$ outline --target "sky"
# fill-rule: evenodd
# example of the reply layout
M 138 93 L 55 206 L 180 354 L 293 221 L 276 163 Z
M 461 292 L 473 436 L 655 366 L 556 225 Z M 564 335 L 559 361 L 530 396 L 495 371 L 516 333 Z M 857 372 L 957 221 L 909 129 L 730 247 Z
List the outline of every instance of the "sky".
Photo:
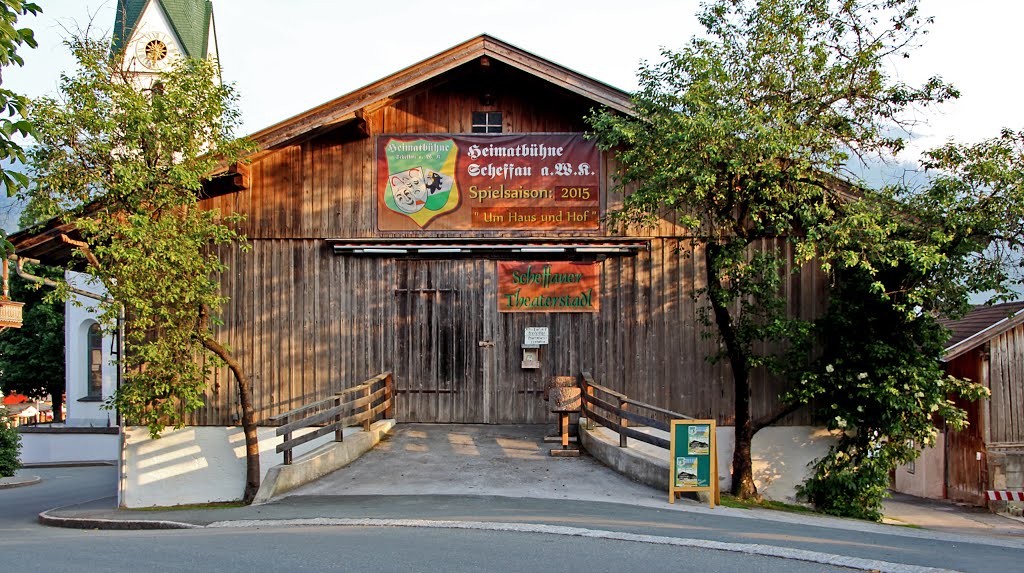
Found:
M 700 3 L 690 0 L 634 0 L 630 2 L 603 0 L 448 0 L 442 3 L 405 0 L 374 2 L 319 0 L 213 0 L 224 79 L 235 83 L 240 93 L 244 134 L 252 133 L 356 89 L 482 33 L 486 33 L 596 79 L 628 91 L 636 89 L 635 73 L 641 60 L 658 61 L 661 47 L 679 48 L 701 29 L 694 16 Z M 1024 76 L 1014 72 L 1021 49 L 1019 26 L 1024 19 L 1024 3 L 1017 0 L 923 0 L 922 11 L 935 17 L 930 33 L 910 59 L 894 62 L 899 78 L 916 84 L 937 73 L 961 89 L 964 97 L 934 113 L 923 114 L 907 159 L 952 137 L 968 142 L 996 135 L 1001 127 L 1024 128 L 1024 108 L 1018 100 L 1024 89 Z M 71 61 L 60 41 L 66 30 L 91 26 L 105 32 L 113 28 L 116 0 L 38 0 L 44 15 L 21 21 L 35 30 L 40 46 L 35 50 L 24 50 L 25 68 L 4 69 L 4 87 L 32 96 L 55 92 L 60 71 L 71 70 Z

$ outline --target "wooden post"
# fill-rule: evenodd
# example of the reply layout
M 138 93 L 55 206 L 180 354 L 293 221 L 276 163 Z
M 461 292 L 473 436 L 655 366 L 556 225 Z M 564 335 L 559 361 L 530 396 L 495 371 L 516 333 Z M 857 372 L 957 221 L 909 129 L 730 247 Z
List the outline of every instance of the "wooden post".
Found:
M 569 424 L 569 412 L 559 412 L 559 428 L 561 439 L 562 449 L 568 449 L 569 443 L 569 434 L 568 430 Z
M 373 406 L 372 402 L 368 402 L 365 406 L 366 417 L 363 422 L 363 431 L 369 432 L 371 428 L 372 422 L 370 414 Z M 365 397 L 369 398 L 372 393 L 373 384 L 367 384 L 365 388 Z
M 594 428 L 594 422 L 590 413 L 588 404 L 587 415 L 587 430 L 591 432 Z M 594 387 L 584 381 L 586 387 L 586 391 L 587 395 L 592 400 L 594 396 Z
M 292 465 L 292 449 L 289 447 L 283 451 L 283 463 L 286 465 Z M 289 442 L 292 438 L 292 433 L 289 431 L 284 434 L 283 439 L 285 443 Z M 291 421 L 291 416 L 287 416 L 284 421 L 287 426 Z
M 336 395 L 334 401 L 334 406 L 336 409 L 334 420 L 335 426 L 335 442 L 343 442 L 344 438 L 343 433 L 343 428 L 341 423 L 342 417 L 342 412 L 340 407 L 342 403 L 341 396 Z
M 384 414 L 385 419 L 394 419 L 394 414 L 393 407 L 394 403 L 393 390 L 393 381 L 392 374 L 388 372 L 385 379 L 385 397 L 387 404 Z
M 628 447 L 627 444 L 627 437 L 623 430 L 623 429 L 628 427 L 628 421 L 622 414 L 620 417 L 619 447 L 624 448 Z M 619 403 L 620 409 L 624 411 L 628 409 L 628 404 L 624 398 L 620 398 Z

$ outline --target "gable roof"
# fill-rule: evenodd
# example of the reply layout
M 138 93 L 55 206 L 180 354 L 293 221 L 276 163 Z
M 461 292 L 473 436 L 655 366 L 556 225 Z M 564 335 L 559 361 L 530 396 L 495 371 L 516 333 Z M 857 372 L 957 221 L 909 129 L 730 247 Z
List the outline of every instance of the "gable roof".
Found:
M 208 51 L 210 24 L 213 17 L 212 0 L 153 0 L 162 8 L 174 32 L 181 44 L 183 53 L 188 57 L 205 58 Z M 151 0 L 118 0 L 112 44 L 112 49 L 116 52 L 124 49 L 126 41 L 131 38 L 146 7 Z
M 564 67 L 488 35 L 482 34 L 359 89 L 250 135 L 262 151 L 266 150 L 306 135 L 353 121 L 367 110 L 374 110 L 391 102 L 390 98 L 419 84 L 473 61 L 486 57 L 503 63 L 588 99 L 599 105 L 632 115 L 631 97 L 629 93 Z
M 632 101 L 629 93 L 544 59 L 490 36 L 483 34 L 352 92 L 250 135 L 259 148 L 249 156 L 252 160 L 277 146 L 355 122 L 368 112 L 391 104 L 394 97 L 422 83 L 468 63 L 487 57 L 503 63 L 583 97 L 601 106 L 632 115 Z M 8 238 L 15 245 L 18 256 L 43 260 L 53 264 L 65 264 L 71 260 L 71 251 L 66 238 L 75 238 L 75 227 L 56 218 L 41 226 L 19 231 Z M 122 4 L 126 9 L 123 13 L 124 21 L 136 23 L 148 0 L 119 0 L 118 27 L 122 21 Z M 237 175 L 245 166 L 225 164 L 210 177 Z M 170 4 L 172 0 L 151 0 L 163 4 Z
M 942 360 L 948 361 L 979 346 L 997 336 L 1024 322 L 1024 301 L 1020 301 L 989 306 L 977 306 L 961 319 L 955 321 L 946 319 L 940 319 L 940 323 L 952 330 L 952 336 L 948 342 Z

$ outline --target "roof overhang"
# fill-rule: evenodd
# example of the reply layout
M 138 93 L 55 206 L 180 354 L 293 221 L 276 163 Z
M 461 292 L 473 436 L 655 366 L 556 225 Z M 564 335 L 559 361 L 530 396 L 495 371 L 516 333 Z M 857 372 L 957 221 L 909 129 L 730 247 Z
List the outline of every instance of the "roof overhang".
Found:
M 74 266 L 74 243 L 81 238 L 75 225 L 69 222 L 63 222 L 57 217 L 40 225 L 19 231 L 10 235 L 7 239 L 15 246 L 14 254 L 19 257 L 36 261 L 48 266 L 68 268 Z
M 997 322 L 961 341 L 945 349 L 944 355 L 941 359 L 942 362 L 948 362 L 983 344 L 1002 333 L 1024 323 L 1024 308 L 1015 313 Z

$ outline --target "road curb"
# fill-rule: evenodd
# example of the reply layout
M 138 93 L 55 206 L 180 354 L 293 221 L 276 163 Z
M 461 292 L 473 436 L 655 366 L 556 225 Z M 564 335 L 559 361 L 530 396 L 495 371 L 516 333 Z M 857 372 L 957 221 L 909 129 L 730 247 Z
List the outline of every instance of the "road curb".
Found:
M 31 477 L 19 478 L 0 478 L 0 489 L 8 489 L 29 486 L 37 484 L 43 480 L 38 476 L 29 476 Z
M 46 510 L 38 514 L 38 522 L 46 526 L 77 529 L 126 530 L 190 529 L 196 529 L 204 526 L 189 523 L 166 520 L 148 520 L 112 519 L 89 517 L 76 517 L 56 515 L 56 512 L 83 504 L 75 504 Z
M 128 520 L 82 517 L 73 517 L 54 515 L 63 508 L 56 508 L 39 513 L 40 524 L 56 527 L 80 529 L 117 530 L 161 530 L 184 529 L 310 526 L 341 527 L 407 527 L 517 532 L 592 538 L 723 551 L 794 560 L 882 573 L 944 573 L 952 570 L 911 565 L 761 544 L 730 543 L 699 539 L 648 535 L 551 525 L 496 522 L 363 518 L 323 518 L 236 520 L 213 522 L 206 526 L 166 520 Z
M 362 518 L 310 518 L 312 519 L 264 520 L 241 520 L 214 522 L 204 527 L 211 528 L 293 526 L 404 527 L 501 531 L 582 537 L 722 551 L 794 560 L 880 573 L 957 573 L 953 570 L 905 564 L 760 544 L 732 543 L 690 538 L 659 536 L 551 525 L 495 522 Z

